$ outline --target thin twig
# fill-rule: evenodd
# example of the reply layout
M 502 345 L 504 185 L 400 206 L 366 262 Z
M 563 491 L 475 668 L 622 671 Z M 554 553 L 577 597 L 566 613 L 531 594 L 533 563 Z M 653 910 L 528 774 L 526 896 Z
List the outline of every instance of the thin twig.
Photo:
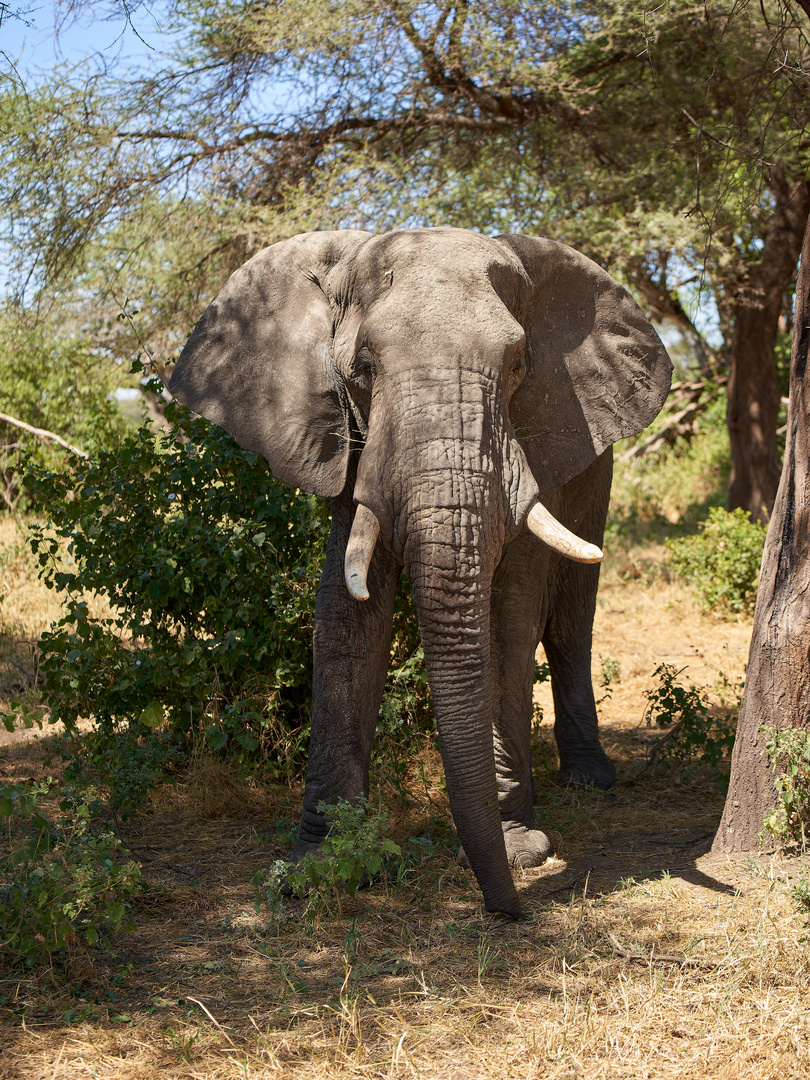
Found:
M 213 1023 L 222 1033 L 232 1048 L 237 1050 L 239 1049 L 231 1039 L 227 1032 L 210 1012 L 202 1002 L 192 997 L 187 997 L 188 1000 L 196 1004 L 200 1007 Z

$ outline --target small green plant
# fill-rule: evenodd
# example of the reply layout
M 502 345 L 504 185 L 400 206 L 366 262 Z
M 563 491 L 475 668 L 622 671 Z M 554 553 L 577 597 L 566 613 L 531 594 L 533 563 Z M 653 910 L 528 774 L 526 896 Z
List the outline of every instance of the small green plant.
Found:
M 259 871 L 251 881 L 257 891 L 255 905 L 258 911 L 263 900 L 267 900 L 272 910 L 278 910 L 285 887 L 291 890 L 293 894 L 307 897 L 311 907 L 324 906 L 328 911 L 330 899 L 335 898 L 338 911 L 342 918 L 341 893 L 346 892 L 353 897 L 358 887 L 383 872 L 394 859 L 402 859 L 402 848 L 384 835 L 389 820 L 384 810 L 370 807 L 366 799 L 362 798 L 353 804 L 341 798 L 336 805 L 318 804 L 318 811 L 327 815 L 330 826 L 329 832 L 317 851 L 309 852 L 296 864 L 278 860 L 267 870 Z
M 810 918 L 810 880 L 803 876 L 790 891 L 795 906 L 799 914 L 803 915 L 806 919 Z
M 667 540 L 673 571 L 697 589 L 705 609 L 724 616 L 752 613 L 755 605 L 762 552 L 766 533 L 765 525 L 751 521 L 748 512 L 740 508 L 730 512 L 714 506 L 698 534 L 684 538 Z
M 699 760 L 717 770 L 720 763 L 730 752 L 734 744 L 736 719 L 725 715 L 713 715 L 703 690 L 693 685 L 683 686 L 677 681 L 685 669 L 677 670 L 674 665 L 664 663 L 658 666 L 652 676 L 659 681 L 655 687 L 644 692 L 648 702 L 645 717 L 647 724 L 669 729 L 654 743 L 649 755 L 650 764 L 660 758 L 680 761 Z
M 761 731 L 766 737 L 765 750 L 777 774 L 774 781 L 779 804 L 768 814 L 763 824 L 762 835 L 769 832 L 783 848 L 796 850 L 804 854 L 807 850 L 807 830 L 810 823 L 810 733 L 802 729 L 790 728 L 779 730 L 772 727 L 762 727 Z
M 9 961 L 25 966 L 48 965 L 69 955 L 80 942 L 112 951 L 109 933 L 133 928 L 128 916 L 130 899 L 142 890 L 140 870 L 112 832 L 94 833 L 91 829 L 91 805 L 96 795 L 91 789 L 78 795 L 57 791 L 55 782 L 49 778 L 38 783 L 1 785 L 0 790 L 0 819 L 3 823 L 3 852 L 0 867 L 0 938 Z M 61 815 L 59 822 L 50 804 L 57 804 Z
M 619 684 L 621 681 L 620 663 L 615 658 L 607 657 L 600 657 L 601 664 L 600 677 L 600 684 L 604 692 L 594 703 L 598 706 L 610 699 L 613 693 L 613 684 Z

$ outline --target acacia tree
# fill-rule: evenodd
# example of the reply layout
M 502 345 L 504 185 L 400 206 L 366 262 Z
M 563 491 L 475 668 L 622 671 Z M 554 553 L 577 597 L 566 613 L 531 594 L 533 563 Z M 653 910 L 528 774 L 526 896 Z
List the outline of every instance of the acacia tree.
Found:
M 768 736 L 764 729 L 810 731 L 810 374 L 807 369 L 810 350 L 810 224 L 805 231 L 797 286 L 790 377 L 790 394 L 784 464 L 764 549 L 744 693 L 733 754 L 729 788 L 723 816 L 711 850 L 723 853 L 755 850 L 760 846 L 764 820 L 777 804 L 777 793 L 765 746 Z M 801 7 L 810 20 L 810 0 L 801 0 Z
M 713 850 L 723 852 L 748 851 L 758 848 L 763 821 L 777 801 L 773 777 L 765 751 L 766 736 L 762 728 L 810 730 L 810 374 L 807 367 L 810 348 L 810 229 L 806 230 L 797 292 L 785 458 L 778 493 L 765 544 L 744 693 L 733 754 L 729 791 Z
M 176 55 L 152 74 L 124 79 L 102 69 L 83 87 L 51 87 L 11 107 L 13 197 L 18 233 L 39 252 L 43 279 L 63 278 L 66 271 L 137 297 L 155 325 L 188 328 L 202 296 L 257 248 L 300 229 L 347 226 L 381 228 L 406 224 L 453 224 L 493 231 L 535 231 L 571 243 L 628 281 L 654 316 L 673 319 L 702 352 L 708 352 L 685 308 L 679 281 L 700 275 L 716 299 L 730 372 L 729 423 L 733 465 L 730 501 L 762 516 L 772 506 L 779 466 L 776 432 L 779 397 L 773 346 L 784 293 L 792 277 L 810 204 L 804 131 L 810 109 L 803 85 L 804 42 L 786 5 L 679 0 L 637 7 L 615 0 L 583 0 L 541 4 L 518 0 L 452 0 L 292 0 L 266 5 L 234 0 L 169 0 L 165 7 L 180 44 Z M 36 123 L 21 119 L 26 108 L 36 111 Z

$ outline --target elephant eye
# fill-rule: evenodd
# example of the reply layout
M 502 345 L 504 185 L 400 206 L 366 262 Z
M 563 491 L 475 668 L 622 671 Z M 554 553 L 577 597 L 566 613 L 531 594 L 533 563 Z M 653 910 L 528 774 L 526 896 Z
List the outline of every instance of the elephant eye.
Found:
M 510 391 L 514 391 L 523 380 L 526 370 L 526 366 L 525 359 L 522 352 L 517 355 L 513 358 L 509 372 L 508 380 L 510 388 Z
M 375 373 L 375 366 L 373 356 L 368 348 L 362 347 L 355 355 L 352 367 L 352 374 L 359 382 L 365 382 L 372 378 Z

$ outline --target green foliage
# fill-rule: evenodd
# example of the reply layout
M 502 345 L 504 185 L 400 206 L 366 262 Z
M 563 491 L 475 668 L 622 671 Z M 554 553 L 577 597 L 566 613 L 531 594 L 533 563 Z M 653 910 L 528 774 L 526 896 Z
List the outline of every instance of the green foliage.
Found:
M 111 831 L 96 833 L 90 830 L 92 790 L 78 795 L 58 794 L 52 778 L 37 783 L 0 785 L 0 824 L 4 841 L 0 861 L 0 936 L 9 962 L 26 966 L 48 965 L 71 954 L 81 942 L 113 951 L 109 934 L 134 928 L 128 916 L 130 899 L 142 890 L 140 870 Z M 57 821 L 49 804 L 57 802 L 62 817 Z
M 689 441 L 682 439 L 637 459 L 623 460 L 624 449 L 655 432 L 669 417 L 665 411 L 639 438 L 617 445 L 606 538 L 611 547 L 626 547 L 671 535 L 674 525 L 683 528 L 694 527 L 707 515 L 707 509 L 724 501 L 730 467 L 729 441 L 726 425 L 726 391 L 718 389 L 714 400 L 696 422 L 698 434 Z
M 648 703 L 645 715 L 647 724 L 669 729 L 653 746 L 650 752 L 650 762 L 660 759 L 680 761 L 698 760 L 707 764 L 717 771 L 720 764 L 731 752 L 735 740 L 736 719 L 728 716 L 725 709 L 719 710 L 714 715 L 706 700 L 703 691 L 694 685 L 684 686 L 677 681 L 685 669 L 677 670 L 674 665 L 664 663 L 658 666 L 653 674 L 659 684 L 645 693 Z
M 111 395 L 121 374 L 105 351 L 92 348 L 82 337 L 65 335 L 59 328 L 45 321 L 37 323 L 32 316 L 7 303 L 0 308 L 0 410 L 32 426 L 54 432 L 86 452 L 112 442 L 124 426 Z M 0 422 L 0 505 L 12 510 L 25 509 L 31 494 L 23 488 L 22 477 L 29 463 L 46 468 L 62 468 L 70 453 L 52 441 L 40 439 L 16 426 Z
M 777 774 L 774 781 L 778 800 L 777 806 L 769 813 L 764 822 L 762 836 L 767 831 L 786 849 L 795 849 L 804 854 L 807 850 L 807 829 L 810 824 L 810 733 L 802 729 L 788 728 L 781 730 L 771 727 L 764 727 L 760 729 L 766 736 L 765 750 Z
M 41 638 L 41 665 L 52 721 L 61 720 L 72 730 L 80 717 L 94 719 L 97 731 L 87 742 L 88 753 L 98 765 L 114 745 L 124 749 L 133 782 L 139 769 L 158 769 L 162 758 L 202 735 L 211 751 L 228 748 L 240 757 L 265 760 L 271 770 L 285 771 L 294 762 L 305 738 L 311 687 L 311 634 L 317 578 L 327 533 L 327 517 L 320 501 L 292 491 L 272 477 L 263 459 L 240 449 L 226 433 L 173 403 L 165 408 L 171 429 L 157 437 L 148 425 L 68 472 L 35 471 L 28 481 L 31 492 L 48 511 L 48 523 L 34 527 L 32 543 L 46 585 L 62 594 L 66 615 Z
M 761 523 L 752 521 L 748 512 L 739 507 L 731 513 L 715 506 L 696 536 L 666 541 L 671 553 L 671 564 L 675 572 L 696 588 L 701 597 L 705 610 L 726 616 L 752 613 L 755 606 L 760 566 L 767 528 Z
M 407 782 L 412 766 L 420 762 L 419 749 L 426 739 L 435 739 L 430 691 L 410 584 L 404 574 L 400 580 L 395 598 L 391 659 L 378 721 L 377 735 L 372 752 L 372 775 L 392 786 L 402 800 L 411 801 Z
M 795 906 L 797 913 L 803 917 L 805 921 L 805 931 L 800 940 L 807 942 L 810 938 L 810 880 L 803 876 L 790 891 L 791 897 Z
M 330 825 L 329 833 L 317 851 L 309 851 L 296 865 L 279 859 L 267 870 L 259 871 L 251 881 L 257 890 L 255 907 L 258 911 L 264 899 L 274 908 L 278 908 L 285 885 L 296 895 L 307 897 L 311 907 L 328 906 L 331 896 L 335 899 L 338 910 L 342 915 L 341 892 L 354 896 L 358 887 L 378 876 L 395 859 L 402 858 L 401 847 L 383 835 L 388 825 L 388 816 L 384 810 L 372 808 L 362 797 L 353 804 L 341 798 L 336 805 L 318 804 L 318 812 L 326 814 Z
M 741 274 L 757 258 L 774 210 L 773 192 L 762 192 L 764 161 L 774 162 L 788 184 L 803 179 L 807 170 L 803 37 L 777 5 L 764 20 L 756 4 L 698 6 L 689 0 L 642 8 L 613 0 L 587 4 L 483 3 L 450 6 L 444 14 L 432 4 L 379 0 L 298 0 L 264 5 L 227 1 L 172 5 L 171 44 L 160 67 L 142 75 L 112 61 L 92 78 L 62 71 L 27 93 L 9 79 L 0 98 L 9 211 L 4 237 L 20 279 L 73 281 L 81 296 L 131 295 L 166 334 L 245 258 L 272 240 L 311 228 L 453 224 L 490 231 L 538 232 L 571 243 L 608 265 L 681 326 L 688 322 L 690 272 L 700 275 L 700 290 L 713 289 L 722 320 Z M 261 92 L 267 84 L 299 87 L 280 104 Z M 712 139 L 701 138 L 700 116 L 712 115 Z
M 600 671 L 599 682 L 604 692 L 596 701 L 597 706 L 611 699 L 613 692 L 613 684 L 619 684 L 621 681 L 620 663 L 615 658 L 607 657 L 600 657 Z

